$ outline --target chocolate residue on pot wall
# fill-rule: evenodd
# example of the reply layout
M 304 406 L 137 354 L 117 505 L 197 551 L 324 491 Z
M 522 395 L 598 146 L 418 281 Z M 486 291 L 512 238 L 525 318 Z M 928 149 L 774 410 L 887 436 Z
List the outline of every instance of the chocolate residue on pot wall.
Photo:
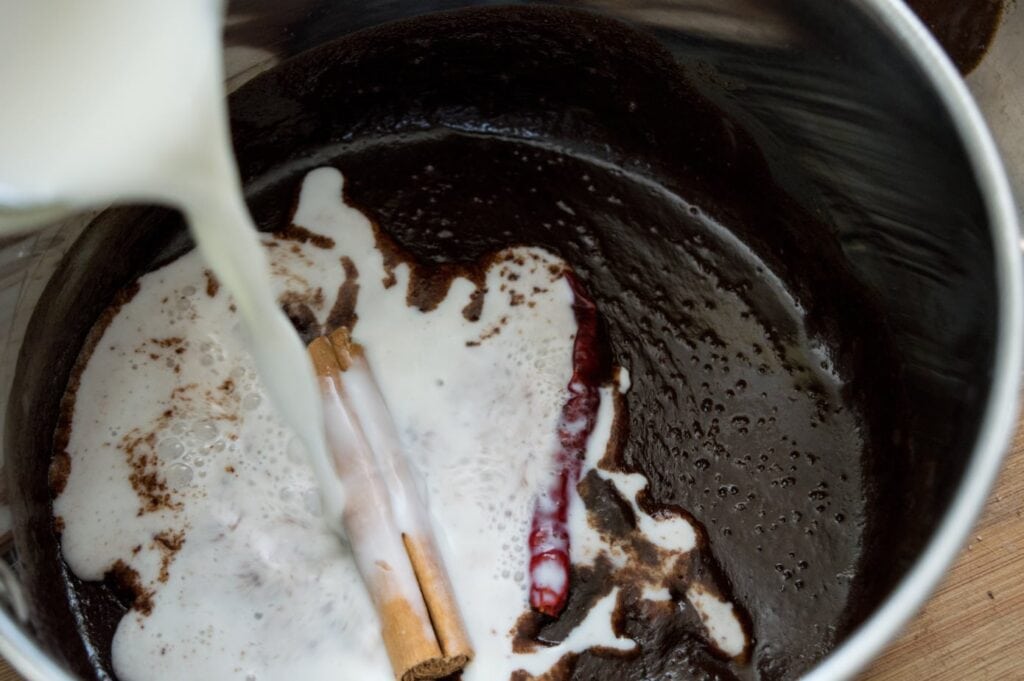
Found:
M 997 32 L 1005 6 L 1005 0 L 906 0 L 910 6 L 943 47 L 962 74 L 966 75 L 975 69 L 983 59 Z

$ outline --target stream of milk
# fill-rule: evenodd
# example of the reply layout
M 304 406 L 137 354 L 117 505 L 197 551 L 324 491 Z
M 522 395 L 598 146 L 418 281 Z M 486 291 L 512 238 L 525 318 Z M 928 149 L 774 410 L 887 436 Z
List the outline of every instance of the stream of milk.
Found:
M 223 85 L 221 0 L 38 0 L 0 0 L 0 205 L 24 208 L 60 204 L 84 206 L 120 201 L 160 202 L 184 211 L 201 255 L 235 299 L 259 371 L 279 412 L 303 442 L 320 484 L 325 510 L 339 531 L 344 492 L 327 455 L 319 392 L 304 348 L 273 296 L 265 256 L 245 204 L 231 147 Z

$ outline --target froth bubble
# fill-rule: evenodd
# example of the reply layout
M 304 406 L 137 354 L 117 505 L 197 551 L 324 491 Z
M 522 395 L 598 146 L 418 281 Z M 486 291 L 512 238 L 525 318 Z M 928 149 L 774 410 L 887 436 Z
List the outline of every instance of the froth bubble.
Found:
M 243 398 L 241 402 L 242 408 L 247 411 L 255 409 L 262 403 L 262 396 L 258 393 L 248 393 Z
M 208 442 L 217 438 L 219 433 L 218 428 L 215 422 L 208 420 L 197 422 L 192 428 L 192 434 L 201 442 Z
M 314 489 L 307 489 L 302 494 L 302 502 L 307 511 L 314 516 L 320 516 L 322 512 L 320 494 Z
M 181 488 L 190 484 L 193 477 L 193 469 L 185 463 L 179 462 L 174 462 L 167 467 L 166 478 L 168 484 L 175 488 Z
M 159 457 L 165 460 L 172 460 L 180 457 L 184 454 L 185 450 L 183 443 L 176 439 L 165 439 L 158 444 L 157 451 Z
M 288 459 L 294 463 L 301 463 L 306 460 L 304 447 L 299 439 L 293 437 L 288 443 L 286 451 Z

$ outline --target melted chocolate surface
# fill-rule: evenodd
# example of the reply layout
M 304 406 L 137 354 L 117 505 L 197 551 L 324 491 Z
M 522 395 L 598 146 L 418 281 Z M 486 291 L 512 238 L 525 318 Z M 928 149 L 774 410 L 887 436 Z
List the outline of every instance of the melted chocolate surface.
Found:
M 616 166 L 521 140 L 446 131 L 374 139 L 327 161 L 346 173 L 346 199 L 366 211 L 387 235 L 426 270 L 466 271 L 493 250 L 516 244 L 542 245 L 570 261 L 600 308 L 613 360 L 630 369 L 633 385 L 625 397 L 629 422 L 619 424 L 616 465 L 649 478 L 644 507 L 687 511 L 702 528 L 700 545 L 685 565 L 681 583 L 692 581 L 691 571 L 712 571 L 747 615 L 755 642 L 750 661 L 728 661 L 709 648 L 696 615 L 688 608 L 644 601 L 625 579 L 616 617 L 617 631 L 638 641 L 639 652 L 629 656 L 597 650 L 564 659 L 553 678 L 590 679 L 792 679 L 836 645 L 859 602 L 866 529 L 882 508 L 872 508 L 870 418 L 872 406 L 862 403 L 849 381 L 878 371 L 873 366 L 836 366 L 832 359 L 842 353 L 808 327 L 803 309 L 763 261 L 700 208 Z M 559 620 L 535 622 L 519 636 L 541 644 L 562 640 L 615 581 L 605 564 L 573 571 L 570 604 Z M 588 477 L 578 487 L 590 511 L 608 534 L 623 535 L 634 523 L 612 492 Z M 70 583 L 84 612 L 101 617 L 101 633 L 82 631 L 99 651 L 108 647 L 118 617 L 100 616 L 100 605 L 119 595 L 116 585 L 86 585 Z M 295 168 L 262 188 L 253 205 L 290 205 L 305 168 Z M 299 306 L 285 301 L 300 331 L 311 332 Z M 264 230 L 282 229 L 257 212 Z
M 886 327 L 821 223 L 778 188 L 754 140 L 694 90 L 659 43 L 614 21 L 558 10 L 497 10 L 430 17 L 358 33 L 266 73 L 231 99 L 237 149 L 252 211 L 262 230 L 286 230 L 299 181 L 306 170 L 329 163 L 346 174 L 345 198 L 365 211 L 400 248 L 428 272 L 470 271 L 484 255 L 512 244 L 542 245 L 569 261 L 599 307 L 612 359 L 633 375 L 614 463 L 649 478 L 645 508 L 687 513 L 700 525 L 700 546 L 679 569 L 681 579 L 711 573 L 748 616 L 753 648 L 749 660 L 727 661 L 707 646 L 695 614 L 677 605 L 645 601 L 625 588 L 616 615 L 616 630 L 638 642 L 638 653 L 626 657 L 593 650 L 561 662 L 554 677 L 578 679 L 792 679 L 825 655 L 871 610 L 893 581 L 885 558 L 901 538 L 888 519 L 895 514 L 906 443 L 897 427 L 906 406 Z M 66 586 L 46 618 L 51 642 L 82 673 L 109 678 L 109 642 L 125 605 L 115 585 L 82 584 L 62 565 L 52 527 L 34 525 L 39 547 L 31 558 Z M 132 246 L 115 266 L 96 245 L 136 228 L 136 223 L 102 219 L 84 239 L 95 247 L 66 264 L 65 279 L 93 269 L 106 277 L 68 323 L 83 340 L 115 290 L 186 247 L 178 219 L 160 214 L 147 233 L 164 235 Z M 520 632 L 528 645 L 561 639 L 610 585 L 609 567 L 599 564 L 574 571 L 569 606 L 558 621 L 538 621 Z M 579 490 L 600 524 L 611 534 L 628 532 L 633 522 L 607 488 L 585 478 Z M 355 271 L 336 319 L 351 319 L 359 277 Z M 66 377 L 81 342 L 56 358 Z M 292 319 L 309 331 L 300 301 L 294 301 Z
M 538 146 L 462 133 L 383 142 L 336 160 L 349 179 L 345 193 L 421 261 L 465 264 L 500 246 L 519 243 L 545 246 L 571 262 L 606 320 L 613 359 L 631 371 L 633 386 L 626 396 L 629 418 L 619 464 L 649 478 L 647 506 L 684 508 L 703 526 L 709 547 L 741 607 L 750 614 L 757 643 L 750 664 L 726 663 L 702 646 L 699 626 L 668 612 L 651 620 L 642 613 L 660 608 L 627 596 L 622 604 L 623 633 L 637 639 L 643 651 L 635 659 L 585 652 L 571 667 L 570 679 L 777 679 L 793 677 L 835 645 L 851 608 L 870 511 L 864 460 L 871 448 L 865 437 L 864 409 L 847 385 L 848 366 L 837 370 L 827 358 L 836 351 L 809 337 L 803 315 L 786 290 L 753 253 L 695 207 L 617 168 Z M 590 493 L 589 509 L 612 525 L 625 522 L 614 502 Z M 586 610 L 570 608 L 562 619 L 579 621 Z M 446 229 L 455 233 L 451 239 L 437 238 Z

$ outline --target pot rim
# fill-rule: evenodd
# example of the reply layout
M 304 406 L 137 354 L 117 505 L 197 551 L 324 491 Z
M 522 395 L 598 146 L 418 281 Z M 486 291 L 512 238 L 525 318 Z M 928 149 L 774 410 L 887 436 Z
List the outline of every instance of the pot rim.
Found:
M 960 74 L 930 32 L 902 0 L 856 0 L 857 4 L 892 32 L 894 40 L 904 45 L 946 107 L 961 140 L 981 192 L 990 225 L 998 300 L 996 342 L 989 395 L 970 459 L 952 502 L 922 553 L 881 605 L 843 642 L 804 676 L 804 681 L 841 681 L 852 677 L 880 655 L 930 597 L 959 554 L 984 507 L 1005 458 L 1016 428 L 1024 342 L 1024 289 L 1022 285 L 1021 249 L 1024 245 L 1019 232 L 1018 216 L 1009 181 L 996 145 L 985 120 Z
M 965 148 L 988 214 L 992 240 L 998 303 L 998 315 L 991 387 L 976 440 L 959 488 L 941 522 L 918 559 L 889 596 L 855 632 L 804 676 L 804 681 L 840 681 L 850 678 L 876 658 L 926 602 L 960 551 L 983 508 L 1006 455 L 1018 416 L 1017 402 L 1024 356 L 1024 286 L 1018 218 L 1010 185 L 994 141 L 982 115 L 965 84 L 939 44 L 903 0 L 854 0 L 859 7 L 892 33 L 892 39 L 903 46 L 942 101 Z M 6 609 L 0 608 L 0 653 L 27 681 L 76 681 L 75 677 L 49 656 Z

